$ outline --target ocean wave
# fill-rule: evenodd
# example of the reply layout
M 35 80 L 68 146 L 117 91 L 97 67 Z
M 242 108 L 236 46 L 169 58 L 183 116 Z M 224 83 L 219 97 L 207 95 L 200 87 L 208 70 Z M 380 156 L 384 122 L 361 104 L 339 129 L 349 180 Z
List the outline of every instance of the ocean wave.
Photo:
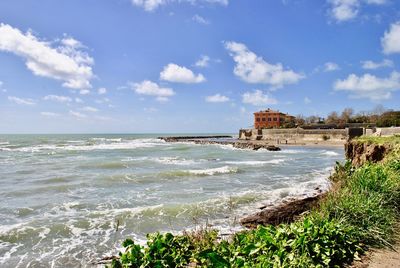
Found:
M 257 166 L 261 166 L 269 164 L 279 164 L 284 162 L 288 160 L 286 159 L 271 159 L 273 160 L 257 161 L 258 160 L 250 161 L 226 161 L 225 163 L 229 164 L 238 165 L 242 165 Z
M 238 171 L 238 167 L 224 166 L 223 167 L 207 169 L 197 170 L 190 170 L 184 171 L 190 174 L 197 175 L 211 175 L 222 174 L 233 173 L 237 173 Z
M 101 163 L 86 164 L 80 165 L 79 168 L 88 169 L 96 168 L 101 169 L 123 169 L 128 168 L 128 165 L 126 163 L 122 162 L 99 162 Z
M 157 176 L 160 178 L 171 177 L 182 177 L 194 175 L 195 176 L 209 176 L 227 174 L 232 173 L 236 173 L 240 170 L 236 167 L 227 166 L 223 166 L 221 167 L 205 169 L 200 169 L 178 170 L 171 170 L 159 173 Z
M 160 140 L 154 139 L 136 139 L 123 141 L 120 139 L 107 139 L 112 141 L 111 142 L 106 140 L 100 140 L 102 141 L 108 141 L 100 143 L 96 142 L 88 142 L 85 144 L 69 144 L 47 145 L 38 145 L 23 147 L 14 147 L 8 146 L 4 147 L 0 147 L 0 150 L 6 151 L 29 152 L 34 153 L 44 151 L 57 151 L 61 150 L 68 151 L 81 151 L 104 150 L 119 150 L 130 149 L 149 148 L 158 146 L 166 144 Z
M 176 157 L 160 157 L 156 158 L 150 159 L 158 163 L 172 165 L 193 165 L 198 163 L 201 161 L 196 161 L 192 159 L 188 159 Z
M 340 155 L 336 152 L 332 151 L 326 151 L 326 150 L 320 154 L 323 154 L 321 155 L 332 156 L 337 156 Z
M 296 149 L 284 149 L 280 151 L 279 152 L 279 153 L 284 154 L 299 154 L 308 152 L 306 150 Z
M 105 142 L 103 141 L 110 142 L 121 142 L 122 140 L 122 138 L 106 138 L 100 137 L 102 138 L 95 137 L 90 139 L 90 140 L 95 141 L 101 141 Z
M 190 165 L 194 165 L 214 160 L 215 159 L 188 159 L 180 157 L 149 157 L 143 156 L 145 157 L 131 157 L 125 158 L 120 161 L 125 162 L 140 162 L 144 161 L 155 162 L 160 164 L 169 165 L 176 165 L 181 166 Z

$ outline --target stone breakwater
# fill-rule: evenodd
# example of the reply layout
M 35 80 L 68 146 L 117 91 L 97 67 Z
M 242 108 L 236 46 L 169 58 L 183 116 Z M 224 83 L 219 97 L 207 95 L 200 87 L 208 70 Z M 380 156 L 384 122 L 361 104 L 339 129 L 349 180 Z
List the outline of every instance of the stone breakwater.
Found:
M 271 151 L 280 151 L 280 148 L 274 145 L 270 145 L 266 143 L 262 143 L 254 141 L 245 141 L 234 139 L 230 136 L 191 136 L 186 137 L 180 136 L 182 137 L 160 137 L 158 138 L 167 142 L 190 142 L 196 144 L 202 144 L 206 145 L 211 144 L 226 145 L 230 145 L 234 147 L 234 148 L 245 149 L 255 150 L 264 149 Z M 233 140 L 226 140 L 231 139 Z

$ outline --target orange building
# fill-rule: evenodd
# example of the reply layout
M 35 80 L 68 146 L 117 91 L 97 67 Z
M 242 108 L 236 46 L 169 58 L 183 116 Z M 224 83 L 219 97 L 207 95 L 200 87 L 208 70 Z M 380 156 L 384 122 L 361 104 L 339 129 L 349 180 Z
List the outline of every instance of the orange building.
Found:
M 295 118 L 296 117 L 287 114 L 281 113 L 282 112 L 272 110 L 268 108 L 267 110 L 256 112 L 254 114 L 254 128 L 258 129 L 267 128 L 278 128 L 284 125 L 285 123 L 294 122 Z

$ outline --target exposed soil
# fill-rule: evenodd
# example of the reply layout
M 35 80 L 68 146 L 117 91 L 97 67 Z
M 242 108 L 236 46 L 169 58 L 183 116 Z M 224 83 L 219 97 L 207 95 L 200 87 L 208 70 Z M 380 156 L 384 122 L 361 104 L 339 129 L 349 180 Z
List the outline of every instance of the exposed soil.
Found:
M 372 162 L 377 162 L 381 161 L 384 157 L 392 148 L 388 145 L 369 144 L 365 143 L 360 143 L 356 141 L 351 141 L 345 144 L 345 152 L 346 158 L 351 160 L 353 165 L 354 166 L 358 167 L 369 161 Z
M 396 268 L 400 267 L 400 245 L 399 243 L 395 245 L 394 249 L 373 249 L 369 250 L 365 256 L 363 256 L 362 260 L 354 262 L 349 268 Z

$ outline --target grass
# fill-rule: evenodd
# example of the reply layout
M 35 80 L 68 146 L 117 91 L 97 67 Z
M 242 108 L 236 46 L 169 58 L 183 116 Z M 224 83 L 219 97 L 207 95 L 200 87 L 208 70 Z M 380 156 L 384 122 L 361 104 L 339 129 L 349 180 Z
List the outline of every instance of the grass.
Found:
M 354 140 L 361 143 L 374 144 L 378 144 L 380 145 L 385 144 L 389 144 L 396 145 L 400 144 L 400 135 L 394 135 L 392 136 L 383 137 L 375 136 L 364 136 L 358 137 L 358 138 Z
M 255 230 L 250 230 L 237 233 L 228 241 L 218 239 L 216 231 L 203 229 L 199 232 L 186 233 L 182 235 L 162 234 L 157 233 L 148 235 L 147 247 L 139 246 L 129 239 L 124 242 L 125 251 L 120 253 L 120 260 L 114 260 L 111 266 L 115 267 L 339 267 L 351 262 L 370 247 L 389 247 L 393 241 L 396 225 L 399 219 L 400 197 L 400 162 L 399 157 L 400 137 L 386 138 L 373 138 L 360 138 L 356 142 L 367 142 L 394 145 L 394 150 L 380 163 L 367 163 L 356 169 L 348 162 L 341 164 L 337 163 L 334 173 L 331 178 L 335 186 L 318 207 L 298 221 L 277 226 L 260 226 Z

